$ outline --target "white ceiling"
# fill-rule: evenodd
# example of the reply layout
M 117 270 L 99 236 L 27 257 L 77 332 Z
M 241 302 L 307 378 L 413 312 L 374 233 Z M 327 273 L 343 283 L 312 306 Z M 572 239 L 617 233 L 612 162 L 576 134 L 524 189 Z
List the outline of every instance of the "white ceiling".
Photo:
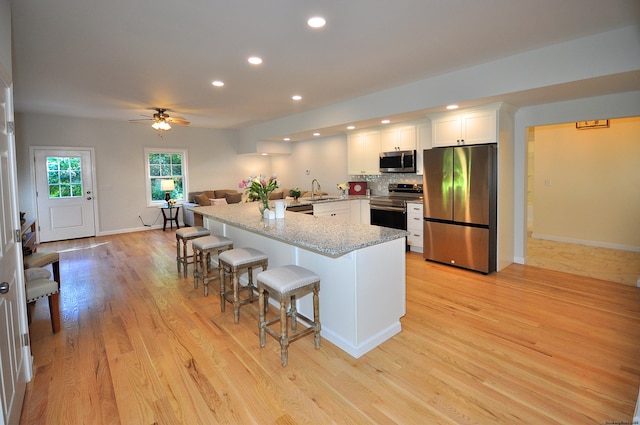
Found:
M 19 112 L 36 112 L 127 121 L 154 113 L 149 108 L 164 107 L 198 127 L 238 128 L 301 112 L 553 44 L 639 23 L 640 0 L 619 0 L 367 0 L 109 0 L 12 0 L 15 109 Z M 559 100 L 564 94 L 555 91 L 521 94 L 510 100 L 514 105 Z M 314 30 L 305 25 L 308 18 L 320 14 L 328 20 L 325 29 Z M 259 68 L 248 64 L 248 56 L 259 55 L 265 60 Z M 625 90 L 626 82 L 618 82 L 605 90 Z M 214 78 L 226 82 L 222 89 L 210 85 Z M 298 103 L 291 100 L 293 93 L 304 96 Z

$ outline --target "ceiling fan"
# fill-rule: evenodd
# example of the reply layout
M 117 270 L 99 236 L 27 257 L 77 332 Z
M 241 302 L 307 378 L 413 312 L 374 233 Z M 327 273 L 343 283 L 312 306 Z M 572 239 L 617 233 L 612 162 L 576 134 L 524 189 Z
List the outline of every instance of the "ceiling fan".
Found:
M 167 109 L 163 108 L 153 108 L 156 112 L 152 117 L 143 119 L 130 120 L 130 122 L 134 122 L 153 121 L 152 127 L 156 130 L 161 131 L 167 131 L 171 129 L 171 124 L 185 125 L 189 125 L 191 123 L 180 117 L 171 117 L 166 113 Z

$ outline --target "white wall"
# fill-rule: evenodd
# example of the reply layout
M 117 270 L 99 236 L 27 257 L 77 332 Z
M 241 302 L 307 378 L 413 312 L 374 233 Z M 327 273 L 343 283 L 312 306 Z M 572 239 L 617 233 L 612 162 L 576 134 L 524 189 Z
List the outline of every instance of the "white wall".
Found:
M 581 243 L 585 244 L 640 251 L 640 231 L 637 224 L 640 214 L 640 118 L 611 119 L 610 128 L 603 129 L 579 130 L 571 123 L 536 127 L 534 145 L 533 236 L 548 239 Z
M 145 194 L 145 168 L 144 147 L 187 149 L 189 163 L 188 190 L 237 188 L 239 180 L 253 173 L 271 173 L 270 159 L 265 157 L 237 155 L 237 131 L 179 127 L 167 132 L 161 139 L 149 125 L 114 121 L 66 117 L 40 114 L 17 114 L 16 121 L 17 157 L 20 210 L 35 216 L 35 195 L 32 185 L 29 152 L 29 146 L 94 147 L 97 156 L 94 160 L 97 178 L 95 189 L 99 218 L 96 229 L 101 234 L 105 234 L 144 229 L 137 215 L 141 215 L 146 224 L 158 219 L 160 211 L 156 208 L 147 208 Z
M 9 0 L 0 0 L 0 72 L 5 75 L 2 77 L 11 82 L 12 69 L 11 46 L 11 9 Z
M 311 190 L 311 183 L 314 178 L 318 180 L 324 192 L 334 195 L 340 194 L 336 184 L 349 181 L 347 173 L 347 157 L 346 136 L 337 136 L 292 143 L 292 155 L 280 156 L 273 156 L 272 161 L 272 169 L 278 176 L 282 186 L 286 188 L 299 187 L 303 192 Z M 309 169 L 309 176 L 305 173 Z

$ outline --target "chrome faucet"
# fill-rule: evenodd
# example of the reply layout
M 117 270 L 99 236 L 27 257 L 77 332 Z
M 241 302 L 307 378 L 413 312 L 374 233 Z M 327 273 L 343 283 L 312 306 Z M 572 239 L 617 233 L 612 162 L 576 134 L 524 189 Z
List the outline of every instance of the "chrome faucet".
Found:
M 311 196 L 311 200 L 315 199 L 315 196 L 316 192 L 314 189 L 314 185 L 317 185 L 317 189 L 318 191 L 321 190 L 321 187 L 317 179 L 314 178 L 312 181 Z

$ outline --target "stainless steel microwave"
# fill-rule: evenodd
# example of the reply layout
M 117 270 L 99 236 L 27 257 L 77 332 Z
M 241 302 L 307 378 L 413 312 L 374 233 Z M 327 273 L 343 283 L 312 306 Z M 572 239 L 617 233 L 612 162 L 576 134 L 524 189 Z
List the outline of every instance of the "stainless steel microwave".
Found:
M 409 150 L 407 151 L 393 151 L 380 153 L 379 157 L 379 169 L 381 173 L 416 173 L 416 150 Z

